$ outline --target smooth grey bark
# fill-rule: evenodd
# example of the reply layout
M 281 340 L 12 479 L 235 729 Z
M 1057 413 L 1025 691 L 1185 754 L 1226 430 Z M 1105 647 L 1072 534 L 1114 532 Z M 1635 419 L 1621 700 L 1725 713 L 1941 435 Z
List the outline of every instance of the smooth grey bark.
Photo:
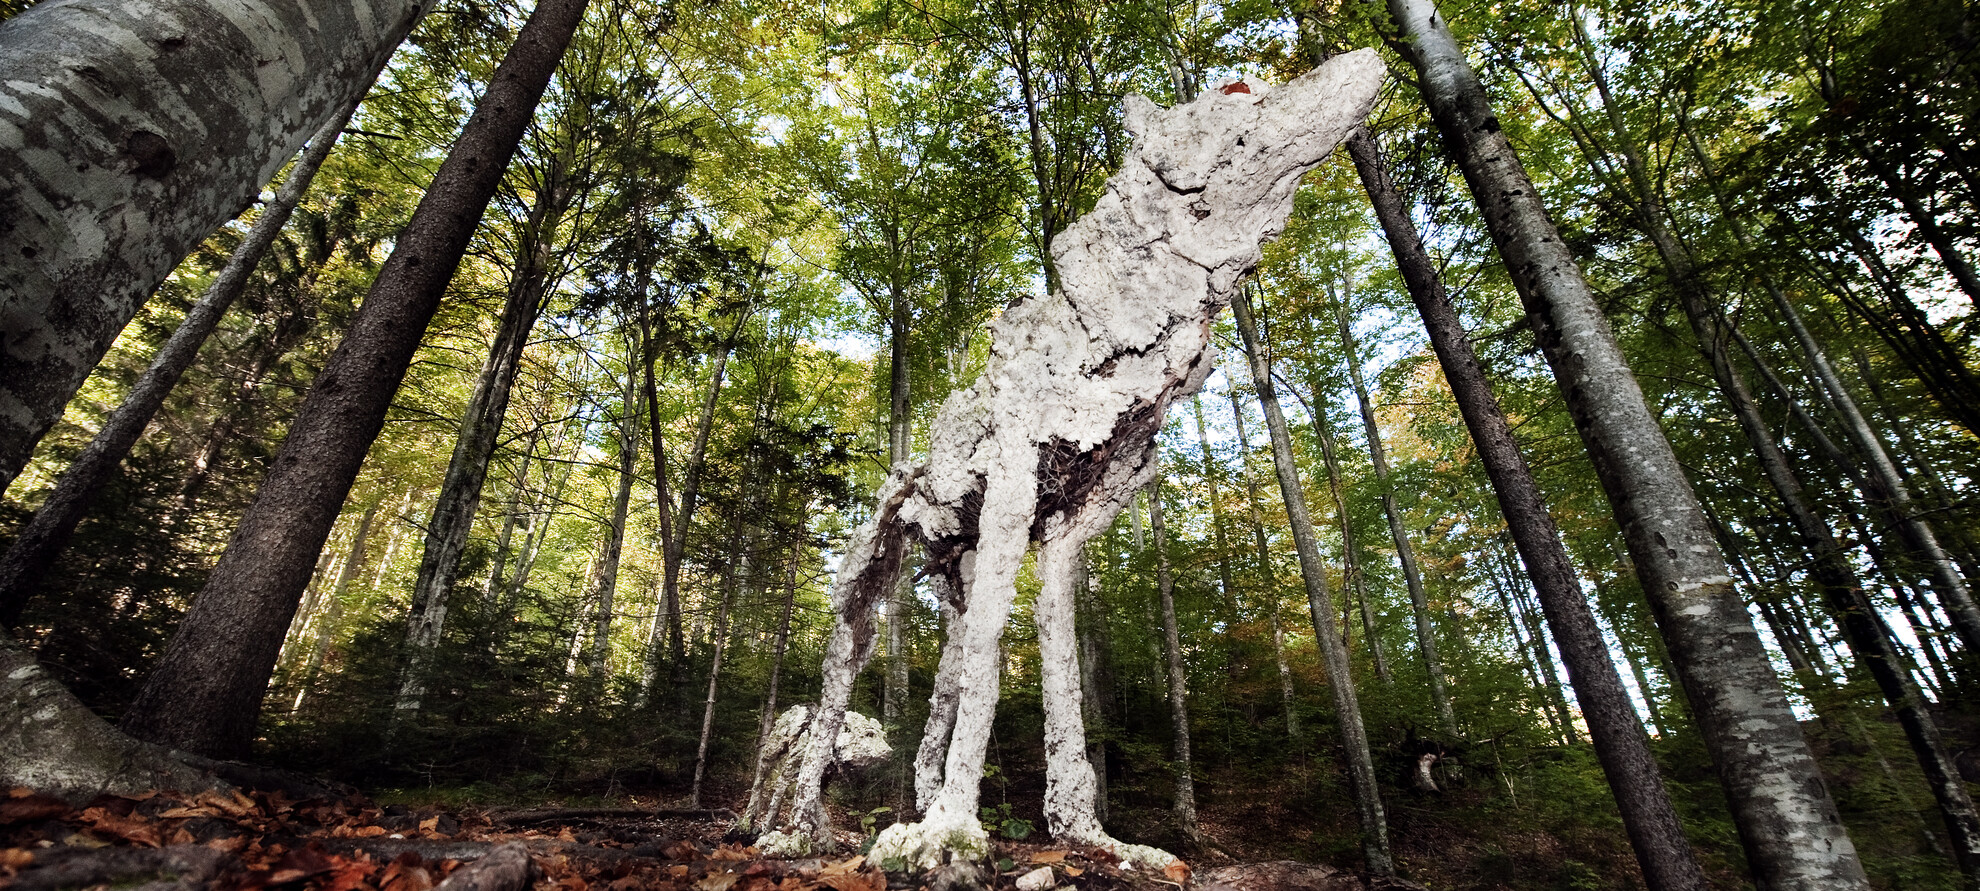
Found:
M 1341 729 L 1350 789 L 1358 816 L 1364 860 L 1369 873 L 1381 876 L 1394 875 L 1395 869 L 1388 841 L 1386 819 L 1346 650 L 1332 618 L 1333 602 L 1291 447 L 1290 434 L 1278 402 L 1271 374 L 1270 358 L 1265 352 L 1245 293 L 1239 292 L 1231 304 L 1271 439 L 1277 477 L 1286 506 L 1308 598 L 1311 621 L 1326 667 Z
M 253 738 L 263 696 L 279 645 L 319 553 L 453 274 L 578 23 L 588 0 L 541 0 L 496 71 L 475 111 L 441 165 L 338 348 L 318 375 L 259 491 L 200 594 L 122 722 L 126 729 L 147 739 L 215 758 L 245 755 Z
M 1277 669 L 1288 737 L 1297 739 L 1300 732 L 1292 674 L 1285 654 L 1284 633 L 1280 611 L 1280 600 L 1273 563 L 1273 555 L 1267 540 L 1258 487 L 1251 465 L 1252 449 L 1246 432 L 1244 407 L 1237 390 L 1233 388 L 1229 393 L 1242 460 L 1242 465 L 1259 572 L 1267 592 L 1274 656 Z
M 315 133 L 278 191 L 210 284 L 92 440 L 63 473 L 54 488 L 0 559 L 0 625 L 12 625 L 44 576 L 54 565 L 102 486 L 115 473 L 206 341 L 247 285 L 259 261 L 285 225 L 357 107 L 355 100 Z
M 1157 582 L 1172 729 L 1176 777 L 1176 789 L 1173 810 L 1178 830 L 1193 842 L 1201 843 L 1202 835 L 1197 819 L 1194 790 L 1187 697 L 1187 676 L 1182 654 L 1173 593 L 1173 578 L 1167 552 L 1167 539 L 1162 509 L 1161 478 L 1159 473 L 1149 491 L 1150 509 L 1150 529 L 1156 553 Z
M 121 330 L 176 265 L 216 228 L 239 214 L 306 140 L 361 97 L 380 68 L 427 7 L 417 0 L 362 0 L 334 5 L 298 0 L 89 0 L 37 4 L 0 24 L 0 168 L 0 365 L 0 493 L 5 491 Z
M 1345 489 L 1330 418 L 1325 408 L 1322 389 L 1316 384 L 1312 385 L 1313 401 L 1307 405 L 1312 419 L 1314 432 L 1320 447 L 1330 495 L 1342 541 L 1342 593 L 1352 598 L 1353 609 L 1359 613 L 1364 632 L 1364 637 L 1376 677 L 1385 687 L 1393 685 L 1393 678 L 1389 670 L 1385 651 L 1377 634 L 1359 558 L 1359 540 L 1355 532 L 1346 499 Z M 1342 624 L 1344 636 L 1350 623 L 1344 614 Z M 1344 646 L 1352 646 L 1344 639 Z
M 1864 889 L 1867 878 L 1749 617 L 1739 599 L 1695 497 L 1645 400 L 1573 256 L 1562 241 L 1489 105 L 1483 86 L 1430 0 L 1388 0 L 1389 11 L 1405 37 L 1404 51 L 1419 74 L 1426 102 L 1479 205 L 1611 503 L 1730 803 L 1754 875 L 1769 889 Z
M 452 454 L 426 526 L 421 557 L 415 579 L 405 641 L 407 656 L 401 692 L 395 706 L 395 720 L 417 714 L 433 652 L 442 638 L 460 563 L 479 510 L 490 462 L 494 455 L 529 338 L 552 287 L 556 231 L 572 193 L 560 159 L 553 159 L 545 173 L 545 185 L 517 235 L 518 251 L 496 333 L 460 422 Z
M 1371 398 L 1362 373 L 1360 351 L 1353 333 L 1345 299 L 1336 301 L 1336 321 L 1365 433 L 1376 483 L 1409 595 L 1420 654 L 1425 663 L 1433 704 L 1444 732 L 1454 739 L 1462 736 L 1446 685 L 1445 670 L 1437 646 L 1427 598 L 1420 571 L 1391 482 L 1387 456 Z

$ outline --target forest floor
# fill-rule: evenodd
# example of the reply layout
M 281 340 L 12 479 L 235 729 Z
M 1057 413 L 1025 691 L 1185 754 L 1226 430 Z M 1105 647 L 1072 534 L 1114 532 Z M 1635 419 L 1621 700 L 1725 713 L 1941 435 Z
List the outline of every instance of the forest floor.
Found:
M 0 799 L 0 888 L 36 891 L 76 888 L 194 889 L 323 891 L 533 888 L 539 891 L 809 891 L 882 891 L 927 888 L 1051 888 L 1132 891 L 1179 888 L 1344 890 L 1420 888 L 1403 882 L 1369 882 L 1346 871 L 1308 864 L 1276 863 L 1227 866 L 1191 875 L 1186 867 L 1160 875 L 1125 867 L 1102 851 L 999 839 L 990 869 L 964 884 L 934 873 L 920 877 L 890 876 L 858 855 L 786 861 L 766 858 L 728 835 L 734 819 L 725 812 L 684 812 L 650 808 L 558 808 L 523 810 L 382 806 L 358 794 L 293 800 L 280 793 L 102 796 L 81 808 L 19 788 Z M 856 850 L 858 834 L 844 839 Z

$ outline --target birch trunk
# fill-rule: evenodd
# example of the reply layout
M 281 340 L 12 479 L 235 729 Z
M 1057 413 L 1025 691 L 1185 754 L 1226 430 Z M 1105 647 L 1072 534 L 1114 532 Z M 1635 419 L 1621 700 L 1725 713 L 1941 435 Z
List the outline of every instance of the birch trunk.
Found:
M 217 227 L 240 213 L 309 136 L 358 100 L 427 5 L 409 0 L 370 0 L 330 5 L 299 0 L 255 0 L 229 4 L 203 0 L 101 0 L 87 3 L 37 4 L 0 24 L 0 158 L 0 221 L 0 327 L 8 333 L 0 353 L 0 493 L 6 489 L 121 330 L 174 267 Z
M 1430 0 L 1389 0 L 1389 11 L 1407 39 L 1405 52 L 1421 77 L 1425 99 L 1483 212 L 1608 495 L 1727 795 L 1754 873 L 1762 884 L 1774 889 L 1865 889 L 1869 883 L 1752 624 L 1738 598 L 1696 500 L 1644 399 L 1573 256 L 1567 250 L 1494 116 L 1481 84 Z
M 324 542 L 451 277 L 586 6 L 588 0 L 543 0 L 531 15 L 418 206 L 339 347 L 318 376 L 260 490 L 206 584 L 123 721 L 129 731 L 173 747 L 215 757 L 246 755 L 258 721 L 261 700 L 280 641 Z
M 1369 873 L 1380 876 L 1394 875 L 1395 869 L 1388 842 L 1386 819 L 1346 650 L 1332 619 L 1333 603 L 1291 448 L 1290 436 L 1275 394 L 1269 356 L 1265 353 L 1245 294 L 1240 292 L 1231 304 L 1269 431 L 1279 484 L 1287 509 L 1307 594 L 1313 629 L 1325 662 L 1343 738 L 1350 789 L 1358 814 L 1364 859 Z
M 278 236 L 357 107 L 353 101 L 315 133 L 276 194 L 214 279 L 93 439 L 64 472 L 54 488 L 0 560 L 0 625 L 13 625 L 26 602 L 55 563 L 101 487 L 119 467 L 209 337 L 247 285 L 262 256 Z

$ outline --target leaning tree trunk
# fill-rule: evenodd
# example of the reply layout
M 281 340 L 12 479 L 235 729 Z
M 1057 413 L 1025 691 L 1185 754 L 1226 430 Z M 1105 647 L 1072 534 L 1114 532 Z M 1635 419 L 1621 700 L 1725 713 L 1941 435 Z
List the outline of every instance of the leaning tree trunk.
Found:
M 1364 860 L 1370 873 L 1381 876 L 1394 875 L 1395 869 L 1388 842 L 1386 819 L 1346 650 L 1332 618 L 1333 603 L 1291 447 L 1289 432 L 1275 394 L 1269 358 L 1264 351 L 1247 297 L 1241 290 L 1233 300 L 1232 308 L 1270 434 L 1279 484 L 1285 501 L 1308 598 L 1312 625 L 1325 662 L 1342 733 L 1351 791 L 1359 819 Z
M 1203 836 L 1197 820 L 1192 767 L 1185 667 L 1182 655 L 1173 594 L 1173 580 L 1167 552 L 1167 540 L 1162 508 L 1161 479 L 1158 473 L 1155 483 L 1149 490 L 1150 510 L 1150 528 L 1156 553 L 1157 580 L 1167 677 L 1168 696 L 1174 735 L 1176 790 L 1173 810 L 1179 831 L 1193 843 L 1201 843 Z
M 229 257 L 223 269 L 166 342 L 116 410 L 61 477 L 56 486 L 0 559 L 0 625 L 11 625 L 62 552 L 101 487 L 121 464 L 205 342 L 243 291 L 266 250 L 276 239 L 357 107 L 354 101 L 316 133 L 290 172 L 277 195 Z
M 429 4 L 408 0 L 370 0 L 333 4 L 293 0 L 107 0 L 93 3 L 40 3 L 0 24 L 0 172 L 0 329 L 8 333 L 0 350 L 0 493 L 13 481 L 42 437 L 130 319 L 177 264 L 218 226 L 238 215 L 309 136 L 356 101 Z
M 1362 374 L 1360 354 L 1351 326 L 1345 300 L 1336 301 L 1336 321 L 1369 447 L 1371 461 L 1382 504 L 1409 594 L 1420 654 L 1424 661 L 1432 699 L 1443 731 L 1454 740 L 1462 736 L 1447 689 L 1443 663 L 1439 654 L 1422 577 L 1391 482 L 1386 452 L 1370 395 Z M 1362 132 L 1350 137 L 1351 154 L 1355 138 L 1366 138 Z
M 256 498 L 161 659 L 122 722 L 131 733 L 177 748 L 219 757 L 244 755 L 253 739 L 262 699 L 279 645 L 313 566 L 435 311 L 589 0 L 543 0 L 532 13 L 416 209 L 342 341 L 314 383 Z
M 1406 37 L 1405 52 L 1420 76 L 1425 99 L 1482 210 L 1616 515 L 1725 790 L 1752 868 L 1762 884 L 1775 889 L 1868 888 L 1868 880 L 1755 630 L 1737 594 L 1696 499 L 1617 345 L 1599 306 L 1500 127 L 1481 84 L 1431 0 L 1389 0 L 1390 13 Z

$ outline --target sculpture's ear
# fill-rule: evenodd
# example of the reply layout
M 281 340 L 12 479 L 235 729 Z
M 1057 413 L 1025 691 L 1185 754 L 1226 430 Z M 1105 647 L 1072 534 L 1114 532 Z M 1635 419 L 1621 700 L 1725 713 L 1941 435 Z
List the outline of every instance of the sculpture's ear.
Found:
M 1162 109 L 1141 94 L 1131 93 L 1124 98 L 1124 126 L 1132 135 L 1141 136 L 1147 133 L 1147 126 L 1154 115 Z

